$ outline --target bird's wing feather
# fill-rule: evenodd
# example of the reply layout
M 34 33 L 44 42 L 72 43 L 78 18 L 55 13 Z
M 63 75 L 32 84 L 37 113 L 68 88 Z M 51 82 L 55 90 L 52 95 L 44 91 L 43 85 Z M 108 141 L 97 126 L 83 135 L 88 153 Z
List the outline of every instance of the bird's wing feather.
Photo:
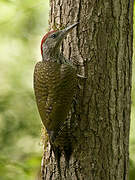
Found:
M 63 124 L 66 118 L 70 108 L 70 106 L 72 102 L 73 96 L 75 92 L 76 84 L 76 72 L 71 65 L 67 64 L 59 64 L 56 62 L 48 61 L 44 61 L 46 62 L 41 62 L 37 63 L 35 68 L 34 75 L 34 87 L 37 105 L 43 123 L 48 131 L 57 131 Z
M 34 93 L 35 91 L 36 102 L 38 107 L 39 113 L 41 117 L 41 118 L 43 122 L 46 118 L 46 114 L 44 112 L 45 108 L 48 95 L 48 87 L 46 77 L 47 71 L 46 64 L 42 62 L 38 62 L 35 67 L 34 72 Z

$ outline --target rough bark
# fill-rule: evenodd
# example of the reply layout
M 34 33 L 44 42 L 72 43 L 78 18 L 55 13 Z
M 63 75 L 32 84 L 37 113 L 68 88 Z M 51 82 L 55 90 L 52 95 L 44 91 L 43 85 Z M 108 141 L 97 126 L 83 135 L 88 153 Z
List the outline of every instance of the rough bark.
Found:
M 106 0 L 102 1 L 84 0 L 50 0 L 50 4 L 51 8 L 50 13 L 50 27 L 57 25 L 58 28 L 64 25 L 76 22 L 80 22 L 79 26 L 68 35 L 62 46 L 62 50 L 67 58 L 78 61 L 81 65 L 78 69 L 79 73 L 87 77 L 87 79 L 80 81 L 75 103 L 72 109 L 72 115 L 71 119 L 72 129 L 76 141 L 74 144 L 74 150 L 70 162 L 69 169 L 66 169 L 64 158 L 61 159 L 62 180 L 66 179 L 89 180 L 128 180 L 129 156 L 129 136 L 130 120 L 131 98 L 132 51 L 132 24 L 133 0 Z M 53 154 L 50 149 L 49 143 L 46 143 L 44 153 L 42 164 L 42 179 L 46 180 L 51 179 L 53 180 L 60 179 L 58 172 L 56 163 Z

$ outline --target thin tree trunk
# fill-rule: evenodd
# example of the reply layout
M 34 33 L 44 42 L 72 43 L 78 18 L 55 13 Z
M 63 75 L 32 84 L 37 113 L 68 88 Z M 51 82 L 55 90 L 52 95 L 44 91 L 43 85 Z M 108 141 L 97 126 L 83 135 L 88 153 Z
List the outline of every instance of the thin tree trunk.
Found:
M 75 22 L 80 22 L 79 26 L 71 32 L 65 40 L 62 46 L 62 51 L 68 59 L 79 61 L 80 65 L 77 72 L 88 78 L 80 81 L 78 87 L 78 92 L 72 109 L 71 124 L 72 131 L 76 140 L 73 144 L 74 150 L 69 165 L 69 169 L 66 169 L 64 158 L 62 156 L 61 163 L 62 179 L 73 180 L 128 180 L 129 164 L 129 135 L 130 121 L 131 99 L 131 85 L 132 63 L 132 36 L 133 0 L 106 0 L 102 1 L 86 0 L 50 0 L 50 4 L 51 8 L 50 13 L 50 27 L 54 26 L 61 27 L 67 24 L 71 24 Z M 53 180 L 60 179 L 55 161 L 54 156 L 50 149 L 49 143 L 46 143 L 44 153 L 42 164 L 42 179 L 47 180 L 51 179 Z

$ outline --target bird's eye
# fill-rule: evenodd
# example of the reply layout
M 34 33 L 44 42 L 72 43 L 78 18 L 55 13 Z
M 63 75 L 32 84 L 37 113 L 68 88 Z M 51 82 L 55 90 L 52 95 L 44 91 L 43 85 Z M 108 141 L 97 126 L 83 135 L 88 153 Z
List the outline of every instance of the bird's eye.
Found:
M 56 38 L 56 34 L 52 34 L 51 37 L 51 38 L 55 39 L 53 38 Z

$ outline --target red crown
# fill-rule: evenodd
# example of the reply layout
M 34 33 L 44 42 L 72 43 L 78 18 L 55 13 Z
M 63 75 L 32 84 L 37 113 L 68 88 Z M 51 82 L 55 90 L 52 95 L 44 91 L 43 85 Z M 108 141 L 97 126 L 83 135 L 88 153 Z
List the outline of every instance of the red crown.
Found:
M 52 30 L 54 31 L 51 31 L 44 35 L 44 36 L 41 41 L 41 54 L 43 57 L 43 51 L 42 46 L 45 41 L 48 37 L 49 35 L 55 32 L 56 32 L 56 30 Z

